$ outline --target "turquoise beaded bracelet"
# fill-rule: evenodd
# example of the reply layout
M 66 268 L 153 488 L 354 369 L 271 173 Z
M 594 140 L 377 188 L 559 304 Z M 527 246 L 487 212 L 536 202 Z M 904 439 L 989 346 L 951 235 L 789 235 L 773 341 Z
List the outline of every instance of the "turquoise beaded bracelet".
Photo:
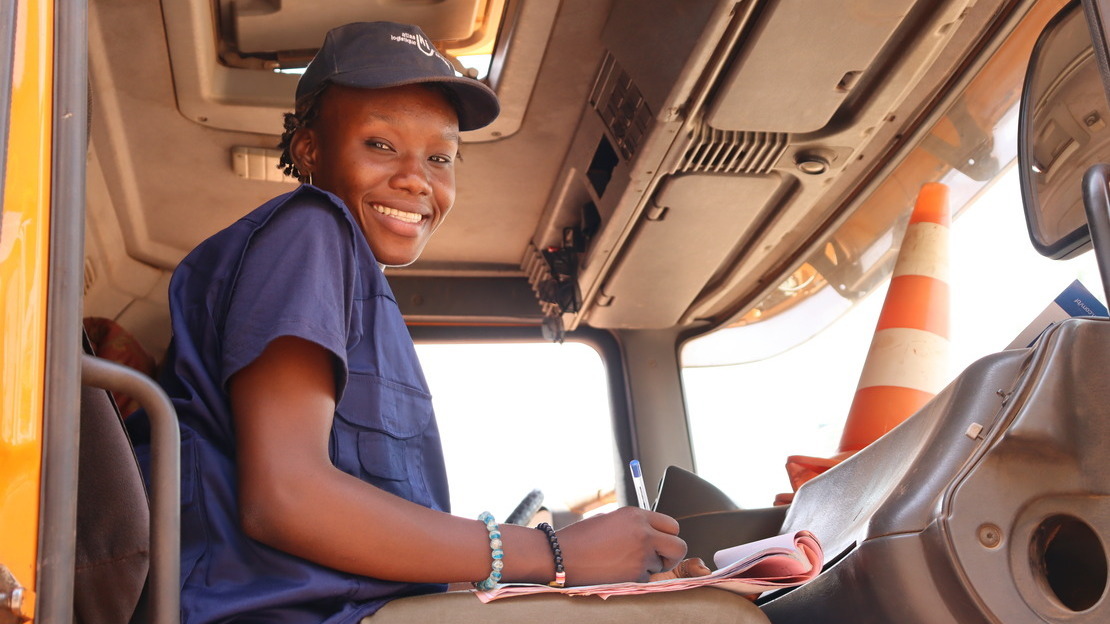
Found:
M 489 577 L 474 584 L 479 590 L 491 590 L 499 583 L 502 577 L 503 561 L 503 554 L 501 535 L 498 524 L 489 512 L 485 511 L 479 515 L 478 520 L 484 523 L 489 535 L 489 541 L 491 552 L 491 572 Z

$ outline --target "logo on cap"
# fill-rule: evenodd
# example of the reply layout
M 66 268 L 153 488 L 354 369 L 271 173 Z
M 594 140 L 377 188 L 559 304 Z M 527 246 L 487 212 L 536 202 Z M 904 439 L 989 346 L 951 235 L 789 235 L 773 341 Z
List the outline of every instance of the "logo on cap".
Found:
M 436 53 L 436 50 L 431 46 L 430 42 L 422 36 L 417 35 L 417 45 L 418 49 L 426 55 L 430 56 Z
M 402 32 L 398 35 L 390 35 L 390 40 L 416 46 L 419 51 L 427 56 L 435 56 L 440 60 L 449 68 L 454 71 L 453 65 L 445 58 L 441 55 L 438 51 L 424 36 L 406 32 Z

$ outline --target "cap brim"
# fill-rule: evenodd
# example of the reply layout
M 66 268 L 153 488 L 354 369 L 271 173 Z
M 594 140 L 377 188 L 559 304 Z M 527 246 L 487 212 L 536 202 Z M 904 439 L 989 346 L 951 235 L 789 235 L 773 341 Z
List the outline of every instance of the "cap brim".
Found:
M 359 88 L 387 88 L 412 84 L 437 83 L 449 90 L 456 96 L 458 105 L 458 122 L 460 131 L 474 130 L 487 126 L 495 120 L 500 111 L 499 101 L 495 93 L 485 84 L 475 79 L 463 77 L 427 77 L 393 80 L 383 79 L 381 69 L 348 71 L 331 76 L 329 82 L 345 86 Z

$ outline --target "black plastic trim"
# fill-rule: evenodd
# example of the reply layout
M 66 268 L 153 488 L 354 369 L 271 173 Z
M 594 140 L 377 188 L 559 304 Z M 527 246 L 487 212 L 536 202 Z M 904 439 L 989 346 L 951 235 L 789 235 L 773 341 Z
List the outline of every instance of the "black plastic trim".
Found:
M 1110 297 L 1110 189 L 1110 164 L 1095 164 L 1086 171 L 1083 180 L 1083 198 L 1089 227 L 1099 269 L 1105 297 Z

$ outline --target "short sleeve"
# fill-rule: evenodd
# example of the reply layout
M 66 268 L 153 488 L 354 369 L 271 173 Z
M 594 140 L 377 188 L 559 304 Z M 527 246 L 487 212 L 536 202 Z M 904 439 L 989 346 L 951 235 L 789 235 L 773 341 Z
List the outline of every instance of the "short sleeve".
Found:
M 224 325 L 221 382 L 225 387 L 231 376 L 255 360 L 272 340 L 284 336 L 294 336 L 318 344 L 333 354 L 336 360 L 337 394 L 341 394 L 347 375 L 346 349 L 357 271 L 351 225 L 337 208 L 317 203 L 297 202 L 282 207 L 254 232 L 247 246 L 234 283 Z

